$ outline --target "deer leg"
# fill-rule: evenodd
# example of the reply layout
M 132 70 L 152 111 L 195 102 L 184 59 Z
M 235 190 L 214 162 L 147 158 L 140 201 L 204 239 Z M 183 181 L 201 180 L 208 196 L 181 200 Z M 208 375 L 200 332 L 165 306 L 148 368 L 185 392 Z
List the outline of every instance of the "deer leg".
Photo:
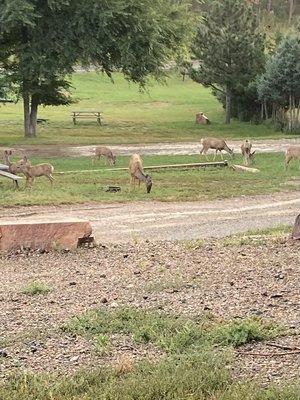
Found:
M 53 183 L 54 179 L 52 175 L 50 174 L 48 175 L 47 176 L 47 177 L 49 180 L 51 184 L 51 189 L 53 187 Z
M 223 154 L 221 150 L 220 151 L 222 161 L 223 159 Z
M 215 154 L 213 160 L 214 162 L 217 155 L 218 150 L 216 148 Z

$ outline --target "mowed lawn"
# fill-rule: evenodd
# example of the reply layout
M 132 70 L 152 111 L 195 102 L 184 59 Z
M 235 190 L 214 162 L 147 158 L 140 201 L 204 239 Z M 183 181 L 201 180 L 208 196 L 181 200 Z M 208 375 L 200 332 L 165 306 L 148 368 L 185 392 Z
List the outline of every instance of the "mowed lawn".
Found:
M 100 144 L 143 143 L 185 141 L 198 141 L 201 136 L 208 135 L 229 138 L 253 137 L 258 138 L 278 138 L 285 135 L 265 125 L 257 125 L 235 121 L 229 126 L 224 125 L 224 111 L 221 105 L 211 93 L 209 89 L 203 87 L 187 78 L 184 83 L 178 74 L 171 73 L 165 84 L 150 83 L 145 92 L 140 91 L 139 86 L 128 82 L 118 73 L 114 74 L 114 84 L 107 76 L 93 72 L 83 72 L 74 74 L 72 82 L 74 97 L 78 98 L 78 103 L 70 106 L 52 107 L 40 107 L 38 116 L 49 120 L 44 124 L 38 126 L 38 139 L 23 139 L 23 103 L 0 105 L 0 145 L 61 143 L 72 144 Z M 71 110 L 98 110 L 103 112 L 103 127 L 98 126 L 95 120 L 81 120 L 74 127 L 71 116 Z M 200 126 L 195 123 L 195 114 L 200 111 L 204 112 L 213 123 L 208 126 Z
M 13 190 L 12 182 L 0 177 L 0 202 L 1 206 L 96 202 L 156 200 L 161 201 L 205 200 L 226 198 L 243 195 L 267 194 L 285 190 L 294 190 L 299 189 L 299 168 L 297 162 L 292 162 L 288 172 L 284 170 L 283 163 L 284 155 L 279 153 L 257 154 L 255 165 L 261 172 L 256 174 L 234 171 L 230 168 L 217 168 L 195 169 L 157 170 L 149 171 L 153 180 L 153 191 L 147 195 L 144 185 L 134 191 L 130 191 L 128 170 L 109 170 L 102 161 L 93 166 L 90 158 L 86 157 L 74 158 L 52 158 L 40 160 L 32 158 L 33 164 L 47 161 L 52 163 L 55 169 L 55 182 L 52 190 L 46 177 L 36 178 L 33 189 L 25 189 L 25 179 L 20 183 L 21 191 Z M 144 156 L 144 166 L 205 161 L 205 157 L 193 156 Z M 121 192 L 115 193 L 109 193 L 105 191 L 108 185 L 116 185 L 121 187 Z M 128 163 L 128 157 L 119 157 L 116 167 L 126 167 Z M 235 156 L 234 163 L 242 163 L 241 156 Z M 79 171 L 75 173 L 57 174 L 64 171 Z

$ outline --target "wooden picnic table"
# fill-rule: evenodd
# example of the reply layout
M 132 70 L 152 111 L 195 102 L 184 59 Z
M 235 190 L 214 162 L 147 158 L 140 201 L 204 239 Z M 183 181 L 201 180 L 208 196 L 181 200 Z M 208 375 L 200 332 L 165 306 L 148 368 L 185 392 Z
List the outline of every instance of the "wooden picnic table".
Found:
M 72 117 L 74 125 L 76 125 L 77 119 L 85 118 L 89 119 L 94 118 L 96 118 L 98 124 L 101 125 L 102 125 L 101 116 L 101 112 L 99 111 L 87 110 L 83 110 L 85 111 L 72 111 Z

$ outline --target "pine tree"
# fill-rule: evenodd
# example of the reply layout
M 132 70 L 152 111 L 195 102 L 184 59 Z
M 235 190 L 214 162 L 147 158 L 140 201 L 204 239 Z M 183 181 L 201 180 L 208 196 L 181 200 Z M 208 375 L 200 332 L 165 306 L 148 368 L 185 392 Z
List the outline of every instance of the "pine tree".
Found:
M 297 130 L 299 126 L 300 96 L 300 38 L 291 36 L 284 39 L 278 48 L 276 53 L 268 60 L 265 73 L 258 79 L 258 93 L 261 101 L 270 103 L 273 108 L 274 119 L 281 120 L 281 124 L 285 124 L 290 132 Z M 288 110 L 288 118 L 283 118 L 285 110 Z
M 195 56 L 200 60 L 200 66 L 197 71 L 193 71 L 192 76 L 194 80 L 219 92 L 223 93 L 226 97 L 226 124 L 230 123 L 231 117 L 231 106 L 235 91 L 248 86 L 251 81 L 261 69 L 264 63 L 264 37 L 258 30 L 258 23 L 257 19 L 253 13 L 253 9 L 243 0 L 214 0 L 212 4 L 210 12 L 205 15 L 203 21 L 200 25 L 194 47 Z

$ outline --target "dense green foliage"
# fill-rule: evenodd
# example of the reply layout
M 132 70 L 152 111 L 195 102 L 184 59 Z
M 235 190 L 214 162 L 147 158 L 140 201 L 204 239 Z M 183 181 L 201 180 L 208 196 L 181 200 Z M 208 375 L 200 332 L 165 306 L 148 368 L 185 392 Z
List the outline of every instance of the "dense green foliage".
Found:
M 265 72 L 258 81 L 258 92 L 260 100 L 265 103 L 265 111 L 267 114 L 268 104 L 272 111 L 273 119 L 277 121 L 290 132 L 295 131 L 299 128 L 300 86 L 300 39 L 297 37 L 286 37 L 279 46 L 277 52 L 268 60 Z
M 232 113 L 233 103 L 238 104 L 239 98 L 244 96 L 248 89 L 248 86 L 258 73 L 262 72 L 264 64 L 264 50 L 265 44 L 264 37 L 260 32 L 258 28 L 258 20 L 254 15 L 252 7 L 247 5 L 244 0 L 225 0 L 223 1 L 215 0 L 212 5 L 208 13 L 204 17 L 203 21 L 200 25 L 193 49 L 196 57 L 201 60 L 199 68 L 193 70 L 191 75 L 194 80 L 206 86 L 210 86 L 218 93 L 225 97 L 226 119 L 226 123 L 230 123 Z
M 142 3 L 131 0 L 113 0 L 108 2 L 103 0 L 50 0 L 46 1 L 24 0 L 0 0 L 0 64 L 8 80 L 16 84 L 19 95 L 23 98 L 25 131 L 27 136 L 36 136 L 37 109 L 40 104 L 66 104 L 69 100 L 68 96 L 63 94 L 63 89 L 69 89 L 65 75 L 73 73 L 76 63 L 91 64 L 103 70 L 110 76 L 113 70 L 118 69 L 129 79 L 144 86 L 150 74 L 158 79 L 162 75 L 164 65 L 179 51 L 188 31 L 186 24 L 188 10 L 183 1 L 159 0 L 147 0 Z

